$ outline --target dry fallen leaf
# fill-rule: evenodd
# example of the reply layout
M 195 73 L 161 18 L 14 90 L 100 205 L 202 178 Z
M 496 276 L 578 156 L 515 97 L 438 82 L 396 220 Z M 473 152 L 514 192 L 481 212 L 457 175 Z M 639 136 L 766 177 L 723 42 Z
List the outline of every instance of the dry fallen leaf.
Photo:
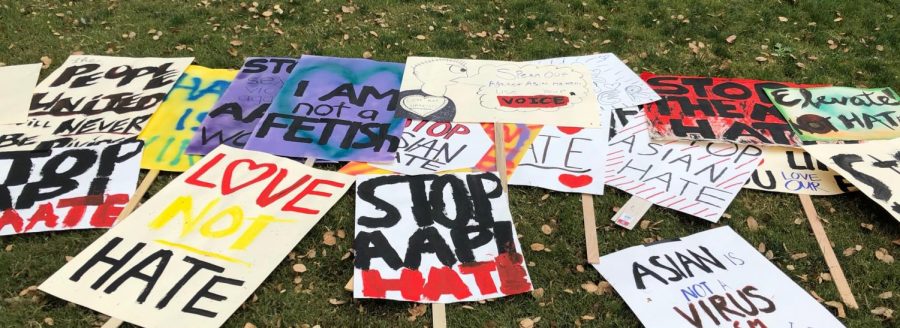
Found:
M 350 6 L 343 6 L 342 4 L 341 8 L 341 12 L 350 14 L 355 12 L 356 11 L 356 7 Z
M 534 243 L 530 245 L 530 249 L 534 251 L 541 251 L 545 249 L 545 246 L 542 244 L 538 243 Z
M 519 323 L 519 327 L 522 328 L 530 328 L 534 327 L 534 323 L 535 323 L 532 319 L 528 318 L 523 318 Z
M 422 35 L 417 35 L 416 38 L 418 40 L 426 40 L 427 38 L 426 36 Z
M 541 226 L 541 231 L 546 235 L 550 235 L 552 232 L 552 228 L 548 225 L 545 224 Z
M 244 328 L 257 328 L 257 326 L 255 324 L 248 322 L 246 324 L 245 322 Z
M 49 326 L 53 326 L 54 324 L 54 319 L 50 317 L 47 317 L 43 319 L 43 322 Z
M 594 293 L 598 290 L 598 286 L 595 283 L 591 282 L 586 282 L 581 284 L 581 288 L 588 292 L 589 293 Z
M 542 196 L 540 200 L 543 201 L 549 198 L 550 196 L 549 194 L 546 194 L 542 195 Z
M 418 304 L 408 309 L 408 312 L 411 316 L 413 320 L 418 317 L 419 317 L 423 315 L 427 312 L 427 305 L 425 304 Z
M 334 231 L 326 231 L 323 235 L 323 244 L 330 246 L 334 246 L 336 244 L 336 240 Z
M 52 64 L 52 60 L 50 57 L 46 56 L 42 56 L 39 60 L 43 63 L 42 68 L 43 69 L 47 69 Z
M 881 316 L 887 319 L 891 319 L 892 318 L 893 310 L 886 307 L 878 307 L 870 311 L 873 314 Z
M 546 291 L 542 288 L 537 288 L 532 291 L 532 296 L 537 299 L 541 299 L 543 296 L 545 292 Z
M 788 18 L 783 16 L 779 16 L 778 19 L 781 22 L 787 22 L 788 20 Z
M 879 249 L 875 251 L 875 257 L 882 262 L 890 264 L 894 262 L 894 258 L 891 256 L 887 250 L 883 248 L 879 248 Z
M 888 292 L 884 292 L 878 295 L 879 298 L 884 299 L 889 299 L 893 297 L 893 295 L 891 291 L 886 291 Z
M 760 56 L 755 58 L 756 61 L 762 63 L 762 62 L 766 62 L 768 59 L 766 57 Z
M 362 55 L 362 57 L 368 59 L 373 57 L 373 54 L 369 51 L 365 51 Z
M 299 263 L 292 266 L 293 271 L 300 273 L 306 272 L 307 270 L 306 266 L 303 264 Z
M 844 250 L 843 253 L 844 256 L 851 256 L 856 253 L 856 249 L 852 248 L 848 248 Z
M 872 231 L 874 229 L 874 225 L 872 224 L 864 223 L 860 223 L 861 227 L 870 231 Z
M 732 35 L 726 38 L 726 42 L 730 44 L 734 42 L 736 39 L 737 38 L 736 35 Z
M 796 260 L 801 259 L 807 257 L 807 253 L 795 253 L 797 254 L 792 254 L 791 257 L 792 260 Z
M 823 303 L 827 305 L 836 308 L 838 312 L 838 317 L 842 318 L 846 318 L 846 314 L 843 303 L 835 301 L 828 301 Z
M 242 41 L 238 40 L 231 40 L 230 43 L 233 46 L 240 46 L 244 43 Z
M 331 304 L 334 305 L 339 305 L 347 303 L 347 301 L 345 300 L 339 300 L 335 298 L 331 298 L 327 301 Z
M 754 232 L 759 230 L 759 225 L 757 221 L 754 217 L 750 216 L 745 220 L 750 231 L 754 231 Z

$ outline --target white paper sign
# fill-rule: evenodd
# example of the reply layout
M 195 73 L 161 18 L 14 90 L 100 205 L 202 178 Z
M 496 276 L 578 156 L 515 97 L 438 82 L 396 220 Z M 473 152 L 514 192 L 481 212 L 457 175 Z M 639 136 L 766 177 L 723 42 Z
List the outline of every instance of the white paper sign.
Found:
M 735 196 L 762 160 L 760 148 L 752 145 L 680 141 L 651 141 L 644 112 L 636 108 L 614 109 L 613 118 L 614 135 L 610 139 L 610 146 L 606 161 L 606 183 L 631 194 L 645 199 L 657 205 L 669 208 L 713 222 L 717 222 Z
M 823 163 L 815 159 L 807 152 L 799 148 L 776 146 L 766 146 L 762 148 L 764 161 L 758 167 L 747 183 L 743 188 L 786 193 L 816 195 L 834 195 L 857 190 L 849 181 L 834 171 L 830 169 Z
M 27 122 L 3 128 L 0 132 L 0 151 L 43 150 L 51 148 L 89 146 L 123 141 L 138 134 L 193 58 L 142 58 L 72 55 L 62 65 L 39 84 L 34 91 Z
M 8 66 L 0 67 L 0 124 L 23 123 L 27 120 L 32 94 L 39 77 L 42 64 L 37 63 L 31 64 Z M 4 129 L 9 127 L 1 127 Z
M 539 187 L 556 191 L 602 195 L 604 186 L 604 162 L 607 145 L 608 129 L 589 129 L 549 126 L 544 127 L 516 168 L 508 184 L 513 185 L 522 185 Z
M 360 175 L 357 180 L 355 255 L 354 262 L 354 298 L 375 298 L 427 303 L 445 303 L 480 300 L 527 292 L 533 289 L 508 206 L 508 200 L 496 173 L 483 173 L 432 175 Z
M 133 140 L 122 143 L 89 147 L 59 148 L 41 152 L 0 152 L 0 235 L 37 232 L 110 227 L 134 192 L 140 168 L 142 142 Z
M 346 191 L 353 182 L 353 177 L 339 173 L 314 169 L 292 160 L 264 153 L 233 148 L 223 145 L 215 149 L 195 165 L 172 181 L 128 217 L 95 241 L 38 287 L 47 293 L 137 325 L 148 327 L 219 327 L 246 300 L 271 272 Z
M 582 64 L 588 67 L 591 73 L 594 87 L 597 93 L 597 98 L 601 107 L 607 110 L 630 107 L 651 103 L 660 100 L 660 96 L 623 62 L 615 55 L 611 53 L 602 53 L 591 55 L 555 58 L 543 60 L 532 61 L 532 63 L 553 64 Z
M 399 173 L 408 174 L 424 174 L 475 167 L 478 163 L 493 146 L 493 140 L 479 123 L 464 123 L 434 122 L 414 120 L 407 120 L 396 155 L 394 163 L 380 163 L 370 162 L 369 165 Z
M 534 124 L 544 124 L 581 127 L 600 127 L 599 108 L 592 85 L 591 74 L 584 65 L 572 64 L 540 64 L 503 61 L 471 60 L 422 57 L 408 57 L 401 87 L 398 116 L 407 118 L 443 122 L 462 122 L 469 123 L 492 122 Z
M 687 328 L 707 327 L 738 328 L 790 327 L 801 328 L 821 328 L 844 327 L 841 322 L 729 227 L 720 227 L 676 240 L 632 247 L 601 257 L 600 264 L 593 265 L 615 289 L 646 327 Z

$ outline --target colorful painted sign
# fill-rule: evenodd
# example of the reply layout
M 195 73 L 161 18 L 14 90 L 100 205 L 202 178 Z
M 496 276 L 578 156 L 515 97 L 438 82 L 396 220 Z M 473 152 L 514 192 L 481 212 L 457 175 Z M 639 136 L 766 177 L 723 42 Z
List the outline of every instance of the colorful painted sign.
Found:
M 802 141 L 840 141 L 879 140 L 900 138 L 900 96 L 891 88 L 862 89 L 845 87 L 795 88 L 779 87 L 781 88 L 767 88 L 766 92 L 780 112 L 790 120 L 791 126 Z
M 605 161 L 608 144 L 608 129 L 588 129 L 550 126 L 544 126 L 540 133 L 517 166 L 509 181 L 509 185 L 520 185 L 533 186 L 558 191 L 602 195 L 604 187 Z
M 761 148 L 763 160 L 746 184 L 743 188 L 786 193 L 816 195 L 834 195 L 857 190 L 853 185 L 835 171 L 831 170 L 821 162 L 816 160 L 808 153 L 799 148 L 769 146 Z
M 493 136 L 487 135 L 481 124 L 473 123 L 430 122 L 426 121 L 407 120 L 394 161 L 389 163 L 368 163 L 372 166 L 395 172 L 406 174 L 424 174 L 475 167 L 493 145 Z

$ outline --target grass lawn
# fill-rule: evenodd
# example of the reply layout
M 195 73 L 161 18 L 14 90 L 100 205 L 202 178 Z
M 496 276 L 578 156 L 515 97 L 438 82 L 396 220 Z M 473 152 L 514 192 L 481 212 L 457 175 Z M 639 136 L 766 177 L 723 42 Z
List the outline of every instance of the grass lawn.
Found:
M 0 62 L 12 65 L 52 59 L 44 77 L 72 52 L 126 56 L 194 56 L 198 65 L 239 68 L 244 56 L 299 56 L 303 54 L 372 58 L 400 62 L 410 55 L 522 60 L 613 51 L 635 69 L 665 74 L 706 75 L 869 87 L 898 86 L 900 71 L 900 6 L 893 0 L 837 1 L 576 1 L 451 1 L 422 5 L 406 1 L 257 0 L 248 2 L 204 0 L 88 1 L 21 0 L 0 2 Z M 538 319 L 538 327 L 638 327 L 640 323 L 616 293 L 588 293 L 581 284 L 603 280 L 585 261 L 580 196 L 531 188 L 511 187 L 511 207 L 535 287 L 545 290 L 542 296 L 525 294 L 482 303 L 448 305 L 450 327 L 515 327 L 524 318 Z M 430 325 L 430 313 L 410 319 L 414 303 L 356 300 L 341 287 L 352 276 L 352 258 L 341 259 L 351 246 L 351 237 L 339 238 L 336 246 L 323 245 L 323 233 L 342 230 L 350 237 L 353 231 L 353 189 L 324 218 L 256 292 L 227 322 L 227 327 L 243 327 L 248 322 L 260 327 L 336 326 L 415 327 Z M 900 255 L 898 223 L 862 193 L 813 198 L 861 308 L 848 311 L 844 323 L 850 327 L 896 327 L 896 322 L 869 312 L 879 306 L 900 311 L 900 266 L 876 260 L 874 252 L 882 247 L 895 256 Z M 97 326 L 105 316 L 38 292 L 19 297 L 20 291 L 40 283 L 103 232 L 99 230 L 25 235 L 0 238 L 0 327 L 38 327 L 42 326 L 73 327 Z M 840 301 L 833 283 L 820 278 L 828 270 L 804 216 L 797 196 L 745 190 L 736 199 L 719 225 L 730 225 L 753 245 L 763 244 L 774 253 L 773 262 L 805 288 L 829 301 Z M 607 187 L 606 195 L 595 198 L 599 225 L 601 254 L 643 243 L 646 238 L 674 238 L 717 226 L 670 210 L 652 208 L 645 218 L 657 222 L 653 229 L 628 231 L 613 226 L 608 219 L 628 198 L 625 193 Z M 150 196 L 176 175 L 163 173 L 149 192 Z M 752 232 L 745 222 L 750 215 L 759 221 L 760 229 Z M 294 263 L 303 263 L 309 270 L 299 275 L 290 268 Z M 549 250 L 537 252 L 528 249 L 531 243 L 543 243 Z M 858 244 L 863 248 L 849 257 L 841 252 Z M 544 223 L 554 229 L 548 236 L 540 231 Z M 808 253 L 808 257 L 792 260 L 795 253 Z M 878 296 L 889 290 L 895 295 L 886 299 Z

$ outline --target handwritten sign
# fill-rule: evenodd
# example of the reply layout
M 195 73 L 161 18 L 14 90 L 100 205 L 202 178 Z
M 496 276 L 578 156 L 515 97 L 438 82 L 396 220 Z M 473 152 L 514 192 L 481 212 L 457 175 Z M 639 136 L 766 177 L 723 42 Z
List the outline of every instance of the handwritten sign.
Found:
M 459 123 L 407 120 L 394 161 L 390 163 L 369 163 L 375 167 L 405 174 L 425 174 L 474 167 L 486 154 L 493 144 L 492 136 L 487 135 L 481 125 L 476 123 Z
M 170 183 L 128 217 L 95 241 L 38 287 L 50 294 L 140 326 L 167 327 L 174 323 L 186 327 L 219 327 L 253 292 L 314 225 L 345 192 L 353 182 L 353 178 L 343 174 L 311 168 L 294 161 L 262 153 L 220 146 Z
M 187 67 L 184 73 L 177 81 L 159 108 L 151 117 L 145 129 L 139 134 L 138 138 L 145 141 L 144 155 L 141 162 L 141 167 L 145 169 L 155 169 L 169 171 L 183 172 L 200 159 L 200 156 L 186 154 L 186 149 L 207 116 L 209 111 L 219 98 L 227 90 L 237 71 L 226 69 L 212 69 L 195 65 Z
M 0 104 L 2 104 L 2 110 L 0 110 L 0 124 L 22 123 L 26 122 L 34 89 L 40 74 L 41 66 L 40 62 L 35 64 L 17 65 L 0 67 Z
M 786 193 L 816 195 L 834 195 L 857 190 L 853 185 L 835 171 L 831 170 L 821 162 L 816 160 L 808 153 L 799 148 L 770 146 L 762 148 L 762 156 L 764 160 L 757 168 L 743 188 Z
M 713 222 L 717 221 L 762 160 L 762 152 L 758 146 L 727 143 L 714 143 L 695 141 L 651 141 L 644 113 L 636 108 L 614 110 L 613 116 L 613 129 L 609 151 L 606 160 L 606 183 L 619 189 L 660 206 L 666 207 Z
M 720 227 L 679 239 L 628 248 L 602 257 L 600 263 L 593 265 L 609 282 L 646 327 L 723 327 L 752 328 L 775 327 L 813 327 L 820 328 L 845 327 L 833 315 L 729 227 Z
M 885 209 L 896 219 L 900 222 L 900 167 L 900 139 L 870 141 L 860 144 L 825 144 L 804 146 L 804 150 L 808 152 L 815 158 L 821 161 L 830 168 L 839 173 L 865 194 Z
M 520 63 L 515 62 L 415 57 L 408 57 L 401 90 L 398 115 L 406 118 L 444 122 L 460 122 L 464 123 L 493 122 L 537 124 L 583 127 L 598 127 L 602 124 L 599 115 L 599 105 L 592 87 L 591 74 L 584 65 L 567 65 Z
M 517 166 L 509 181 L 510 185 L 522 185 L 539 187 L 557 191 L 603 195 L 606 150 L 608 146 L 608 129 L 588 129 L 565 127 L 545 126 Z
M 802 141 L 828 141 L 892 139 L 900 137 L 900 96 L 891 88 L 862 89 L 842 87 L 803 88 L 771 87 L 765 90 L 779 111 L 789 119 L 792 127 Z
M 124 141 L 138 134 L 193 58 L 140 58 L 76 55 L 71 55 L 60 67 L 41 82 L 36 88 L 32 99 L 27 123 L 5 126 L 0 133 L 0 151 L 46 150 L 50 148 L 91 146 Z
M 509 210 L 507 197 L 496 174 L 484 172 L 471 174 L 359 176 L 357 182 L 354 288 L 354 298 L 374 298 L 429 303 L 445 303 L 486 299 L 527 292 L 533 290 Z
M 275 96 L 282 88 L 297 62 L 297 58 L 265 57 L 247 57 L 237 75 L 209 112 L 192 139 L 186 150 L 187 154 L 205 155 L 221 144 L 239 148 L 244 147 L 259 119 L 263 117 Z
M 356 160 L 374 162 L 388 162 L 393 160 L 398 146 L 404 120 L 395 116 L 403 70 L 403 64 L 382 62 L 364 59 L 308 56 L 302 57 L 263 118 L 259 122 L 245 148 L 290 157 L 309 157 L 338 161 Z
M 590 70 L 594 88 L 597 94 L 597 100 L 602 108 L 610 111 L 617 108 L 631 107 L 655 102 L 661 99 L 659 95 L 636 74 L 622 61 L 615 55 L 610 52 L 583 56 L 563 57 L 532 61 L 530 63 L 545 64 L 583 64 Z M 600 122 L 605 123 L 606 119 Z
M 678 76 L 662 76 L 644 72 L 641 77 L 661 96 L 661 100 L 643 107 L 652 128 L 650 131 L 653 138 L 670 140 L 679 139 L 722 141 L 750 144 L 800 145 L 785 118 L 775 109 L 763 90 L 767 88 L 774 88 L 804 86 L 792 83 L 763 81 L 745 79 Z
M 126 142 L 88 147 L 66 148 L 56 148 L 46 151 L 2 152 L 0 158 L 0 235 L 75 229 L 104 228 L 111 226 L 134 191 L 138 176 L 142 142 L 132 140 Z

